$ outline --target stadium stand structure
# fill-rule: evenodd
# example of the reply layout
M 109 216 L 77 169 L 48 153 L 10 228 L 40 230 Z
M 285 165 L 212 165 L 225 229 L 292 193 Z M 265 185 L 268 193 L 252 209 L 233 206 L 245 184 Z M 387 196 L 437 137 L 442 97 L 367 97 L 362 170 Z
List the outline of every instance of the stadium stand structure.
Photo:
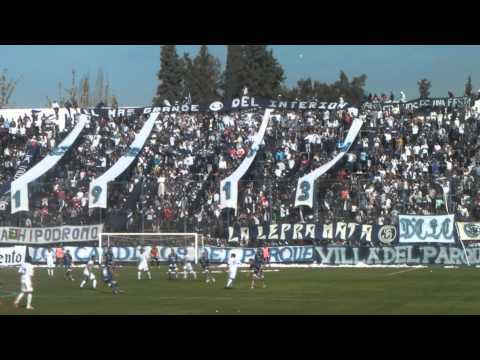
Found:
M 331 159 L 339 152 L 339 143 L 345 136 L 354 118 L 348 110 L 274 110 L 263 143 L 252 165 L 240 182 L 237 214 L 219 207 L 220 181 L 233 172 L 249 152 L 253 136 L 259 130 L 263 109 L 236 111 L 228 113 L 160 114 L 145 145 L 130 167 L 108 188 L 108 209 L 89 209 L 88 188 L 91 181 L 103 173 L 122 156 L 146 120 L 144 116 L 112 116 L 93 118 L 72 148 L 52 170 L 30 185 L 30 211 L 10 214 L 8 187 L 23 165 L 23 172 L 40 160 L 59 143 L 75 125 L 76 117 L 64 115 L 62 130 L 55 118 L 27 113 L 13 116 L 5 111 L 0 117 L 0 190 L 0 226 L 42 227 L 64 225 L 104 224 L 104 232 L 180 232 L 206 234 L 213 245 L 225 244 L 225 228 L 233 224 L 251 225 L 274 222 L 314 222 L 349 221 L 366 224 L 397 224 L 399 213 L 435 215 L 454 213 L 458 221 L 478 221 L 480 217 L 480 126 L 478 109 L 471 108 L 404 111 L 394 108 L 386 110 L 360 109 L 358 116 L 364 120 L 363 128 L 345 157 L 315 183 L 314 208 L 294 207 L 295 188 L 298 178 Z M 443 191 L 446 183 L 451 191 L 445 197 Z

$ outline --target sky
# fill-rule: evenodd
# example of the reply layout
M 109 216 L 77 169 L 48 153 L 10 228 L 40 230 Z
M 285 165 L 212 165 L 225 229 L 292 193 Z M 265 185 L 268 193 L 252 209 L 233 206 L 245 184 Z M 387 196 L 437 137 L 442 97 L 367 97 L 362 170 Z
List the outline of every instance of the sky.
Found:
M 329 83 L 336 81 L 342 69 L 350 78 L 365 73 L 367 77 L 366 90 L 373 93 L 399 93 L 402 89 L 410 100 L 418 97 L 417 81 L 422 78 L 428 78 L 432 82 L 431 96 L 447 96 L 447 91 L 452 90 L 456 96 L 463 94 L 465 80 L 471 74 L 474 90 L 480 88 L 480 46 L 450 45 L 446 46 L 396 45 L 271 45 L 274 55 L 283 66 L 288 86 L 292 86 L 301 78 L 307 77 Z M 61 81 L 65 89 L 71 82 L 71 70 L 75 69 L 78 77 L 88 73 L 93 87 L 98 69 L 102 68 L 108 75 L 110 82 L 110 94 L 115 94 L 121 106 L 136 106 L 149 105 L 155 93 L 158 82 L 156 75 L 159 69 L 160 59 L 160 45 L 154 45 L 16 45 L 0 45 L 0 69 L 7 69 L 9 77 L 20 80 L 10 102 L 16 106 L 37 107 L 47 105 L 47 96 L 52 99 L 58 98 L 58 85 Z M 226 47 L 222 45 L 212 45 L 208 47 L 212 54 L 218 57 L 224 68 L 226 59 Z M 187 52 L 194 56 L 199 49 L 199 45 L 178 45 L 177 50 L 180 56 Z

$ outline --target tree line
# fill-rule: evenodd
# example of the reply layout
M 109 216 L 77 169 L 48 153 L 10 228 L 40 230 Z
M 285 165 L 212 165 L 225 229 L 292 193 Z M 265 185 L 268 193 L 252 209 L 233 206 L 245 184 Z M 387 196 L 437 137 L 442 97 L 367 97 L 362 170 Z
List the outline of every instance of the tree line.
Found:
M 284 84 L 285 77 L 283 68 L 273 54 L 272 50 L 265 45 L 227 45 L 227 56 L 225 70 L 221 71 L 220 61 L 210 54 L 206 45 L 202 45 L 198 53 L 193 59 L 186 52 L 181 58 L 177 53 L 175 45 L 162 45 L 160 56 L 160 68 L 158 75 L 159 84 L 153 102 L 154 106 L 160 106 L 176 101 L 191 101 L 195 103 L 205 103 L 219 99 L 231 99 L 242 95 L 244 90 L 248 88 L 248 93 L 254 96 L 269 98 L 281 98 L 285 100 L 306 99 L 321 99 L 325 101 L 338 101 L 340 97 L 351 104 L 356 105 L 371 98 L 386 98 L 385 93 L 378 96 L 367 95 L 365 88 L 367 80 L 367 75 L 363 74 L 349 78 L 345 72 L 341 71 L 338 80 L 330 84 L 310 77 L 300 79 L 291 89 Z M 420 98 L 426 98 L 430 97 L 431 82 L 427 79 L 422 79 L 417 82 Z M 470 75 L 465 85 L 464 95 L 473 97 L 473 87 Z M 454 96 L 453 92 L 449 91 L 448 96 Z M 390 99 L 394 96 L 391 92 Z
M 202 45 L 197 55 L 193 59 L 189 53 L 178 56 L 175 45 L 162 45 L 160 52 L 160 69 L 157 75 L 159 82 L 153 102 L 154 107 L 177 101 L 199 103 L 206 103 L 220 99 L 230 99 L 238 97 L 248 90 L 249 95 L 273 99 L 294 100 L 320 99 L 324 101 L 337 101 L 341 97 L 352 105 L 357 105 L 373 96 L 366 94 L 367 75 L 363 74 L 349 78 L 345 71 L 340 72 L 338 80 L 330 84 L 310 77 L 299 79 L 292 88 L 285 85 L 285 74 L 282 66 L 275 57 L 272 50 L 265 45 L 227 45 L 227 56 L 225 69 L 222 71 L 219 59 L 210 54 L 207 45 Z M 119 103 L 117 98 L 112 92 L 108 76 L 100 67 L 97 72 L 95 83 L 92 87 L 88 73 L 77 80 L 77 73 L 72 69 L 71 84 L 65 88 L 62 82 L 58 82 L 58 94 L 53 98 L 62 106 L 88 107 L 105 106 L 118 107 Z M 20 79 L 13 79 L 5 70 L 0 73 L 0 108 L 8 107 Z M 424 78 L 417 82 L 420 98 L 429 98 L 432 84 L 429 79 Z M 474 97 L 471 75 L 467 77 L 463 95 Z M 47 97 L 47 107 L 53 102 Z M 453 92 L 449 90 L 448 95 L 454 97 Z M 379 94 L 382 99 L 385 94 Z

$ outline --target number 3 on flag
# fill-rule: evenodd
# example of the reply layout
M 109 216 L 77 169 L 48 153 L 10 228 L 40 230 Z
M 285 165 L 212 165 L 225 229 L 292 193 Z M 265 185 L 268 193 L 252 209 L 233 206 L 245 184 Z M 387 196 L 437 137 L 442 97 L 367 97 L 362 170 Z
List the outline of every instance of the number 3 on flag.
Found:
M 300 185 L 301 193 L 298 198 L 299 201 L 306 201 L 310 196 L 310 192 L 311 186 L 309 182 L 305 181 L 303 181 Z

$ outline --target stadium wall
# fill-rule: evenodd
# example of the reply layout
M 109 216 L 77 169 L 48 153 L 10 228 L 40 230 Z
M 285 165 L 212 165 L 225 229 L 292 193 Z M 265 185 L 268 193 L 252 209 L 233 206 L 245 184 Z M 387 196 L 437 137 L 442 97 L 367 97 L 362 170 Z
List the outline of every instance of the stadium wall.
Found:
M 398 246 L 372 247 L 333 246 L 287 246 L 269 247 L 271 264 L 320 264 L 332 266 L 353 265 L 380 265 L 387 266 L 410 265 L 480 265 L 480 247 L 462 248 L 458 246 L 442 245 L 400 245 Z M 224 264 L 233 252 L 241 262 L 246 263 L 255 256 L 256 248 L 225 248 L 206 246 L 205 249 L 212 264 Z M 114 259 L 121 263 L 136 263 L 140 248 L 133 247 L 113 247 Z M 93 255 L 98 258 L 99 252 L 97 247 L 68 246 L 64 248 L 72 253 L 74 262 L 85 262 Z M 46 263 L 45 255 L 47 248 L 41 247 L 29 247 L 28 251 L 34 263 Z M 187 254 L 193 259 L 194 247 L 174 247 L 180 259 Z M 172 247 L 158 247 L 161 261 L 165 263 Z M 148 252 L 150 247 L 144 247 Z

